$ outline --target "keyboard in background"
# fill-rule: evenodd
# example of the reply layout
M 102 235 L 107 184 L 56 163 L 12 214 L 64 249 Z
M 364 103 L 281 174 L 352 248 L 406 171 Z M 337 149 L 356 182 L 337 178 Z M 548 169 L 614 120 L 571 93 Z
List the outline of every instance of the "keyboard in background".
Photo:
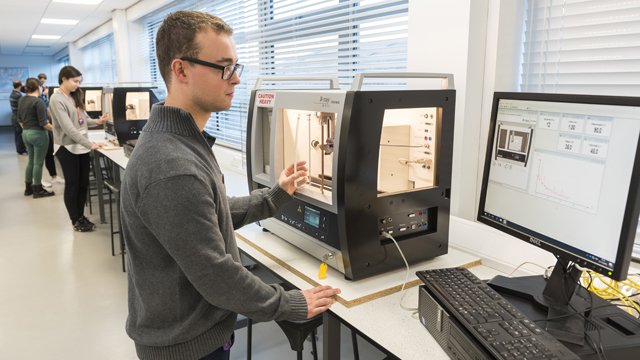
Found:
M 447 268 L 416 272 L 417 276 L 424 282 L 419 291 L 419 310 L 420 320 L 449 356 L 455 359 L 524 359 L 528 360 L 547 359 L 580 359 L 565 346 L 530 320 L 501 296 L 468 270 L 461 268 Z

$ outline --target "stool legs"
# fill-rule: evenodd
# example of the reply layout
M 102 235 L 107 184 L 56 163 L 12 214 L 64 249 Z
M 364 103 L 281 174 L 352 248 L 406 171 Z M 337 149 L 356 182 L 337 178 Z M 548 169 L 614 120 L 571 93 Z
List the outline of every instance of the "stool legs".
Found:
M 252 325 L 253 321 L 249 318 L 247 316 L 247 352 L 246 350 L 247 355 L 246 360 L 251 360 L 252 342 Z
M 109 208 L 110 226 L 111 242 L 111 246 L 112 256 L 115 256 L 114 233 L 113 219 L 112 198 L 112 194 L 109 190 L 108 194 L 109 200 Z
M 353 348 L 354 360 L 359 360 L 359 351 L 357 341 L 357 336 L 355 332 L 356 331 L 351 330 L 352 344 Z
M 317 360 L 318 358 L 318 353 L 316 339 L 316 330 L 314 329 L 311 334 L 312 350 L 312 352 L 314 360 Z

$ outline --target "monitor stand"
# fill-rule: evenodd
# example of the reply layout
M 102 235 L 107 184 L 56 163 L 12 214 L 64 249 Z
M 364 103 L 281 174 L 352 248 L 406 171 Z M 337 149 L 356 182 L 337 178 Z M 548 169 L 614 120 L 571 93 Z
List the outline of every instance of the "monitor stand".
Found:
M 542 276 L 509 278 L 501 276 L 497 276 L 488 283 L 497 291 L 504 292 L 529 300 L 543 312 L 546 310 L 546 316 L 540 317 L 533 320 L 545 319 L 546 326 L 545 330 L 561 341 L 583 346 L 585 335 L 585 317 L 578 314 L 582 314 L 593 305 L 590 296 L 583 297 L 575 293 L 581 271 L 574 268 L 562 270 L 557 263 L 551 276 L 545 280 Z
M 567 287 L 558 288 L 556 283 L 550 287 L 555 289 L 548 290 L 549 284 L 559 280 L 552 275 L 549 281 L 542 276 L 511 277 L 497 276 L 487 283 L 508 301 L 541 327 L 545 329 L 583 359 L 598 359 L 599 355 L 593 346 L 602 346 L 605 355 L 612 359 L 628 359 L 637 358 L 640 353 L 640 320 L 579 286 L 575 288 L 568 304 L 564 306 L 557 304 L 553 299 L 550 303 L 547 293 L 560 290 L 563 294 L 567 294 Z M 576 311 L 584 313 L 587 320 L 580 315 L 566 316 L 567 321 L 550 320 L 555 316 L 569 312 L 573 315 Z M 563 328 L 568 330 L 569 335 L 561 333 Z M 582 341 L 577 341 L 578 333 Z M 566 276 L 576 275 L 564 273 Z M 589 339 L 586 343 L 585 338 Z

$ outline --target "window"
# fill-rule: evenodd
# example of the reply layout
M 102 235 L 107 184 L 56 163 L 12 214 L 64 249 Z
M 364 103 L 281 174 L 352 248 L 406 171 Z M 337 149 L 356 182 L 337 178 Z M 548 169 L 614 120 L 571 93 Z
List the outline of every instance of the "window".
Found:
M 69 56 L 70 55 L 66 54 L 65 55 L 58 57 L 53 68 L 55 70 L 50 78 L 55 80 L 48 82 L 51 84 L 56 84 L 57 86 L 57 80 L 59 72 L 63 67 L 68 65 L 70 64 L 69 60 Z
M 110 34 L 80 49 L 82 54 L 83 68 L 83 84 L 97 84 L 112 83 L 116 82 L 116 78 L 115 69 L 116 71 L 113 34 Z
M 638 1 L 617 0 L 601 1 L 579 0 L 528 0 L 522 60 L 521 91 L 530 92 L 573 93 L 609 95 L 640 95 L 640 5 Z M 636 234 L 636 243 L 634 247 L 634 258 L 640 261 L 640 226 Z
M 243 149 L 246 135 L 246 121 L 249 105 L 250 93 L 258 77 L 274 75 L 281 76 L 316 76 L 338 77 L 342 87 L 348 87 L 356 73 L 380 71 L 406 71 L 408 22 L 408 0 L 385 1 L 377 0 L 257 0 L 219 1 L 185 1 L 181 7 L 209 12 L 221 17 L 233 27 L 239 62 L 245 65 L 240 85 L 237 86 L 232 107 L 229 111 L 213 113 L 204 130 L 218 138 L 219 143 L 237 149 Z M 145 19 L 150 48 L 155 49 L 155 35 L 164 17 L 170 10 L 163 10 L 162 16 Z M 154 54 L 150 60 L 151 79 L 162 85 Z

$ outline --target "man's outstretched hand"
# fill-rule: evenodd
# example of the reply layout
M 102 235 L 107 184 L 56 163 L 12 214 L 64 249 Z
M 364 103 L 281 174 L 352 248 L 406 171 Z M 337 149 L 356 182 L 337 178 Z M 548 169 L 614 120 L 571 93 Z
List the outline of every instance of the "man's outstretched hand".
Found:
M 323 285 L 325 286 L 320 286 L 307 290 L 302 291 L 302 292 L 306 299 L 308 308 L 308 313 L 307 318 L 310 319 L 322 313 L 330 308 L 335 301 L 334 297 L 340 293 L 340 289 L 336 288 L 332 288 L 331 286 Z
M 305 161 L 300 161 L 296 164 L 291 164 L 285 169 L 281 173 L 278 181 L 281 188 L 291 195 L 296 191 L 298 185 L 305 182 L 308 175 L 308 169 Z

